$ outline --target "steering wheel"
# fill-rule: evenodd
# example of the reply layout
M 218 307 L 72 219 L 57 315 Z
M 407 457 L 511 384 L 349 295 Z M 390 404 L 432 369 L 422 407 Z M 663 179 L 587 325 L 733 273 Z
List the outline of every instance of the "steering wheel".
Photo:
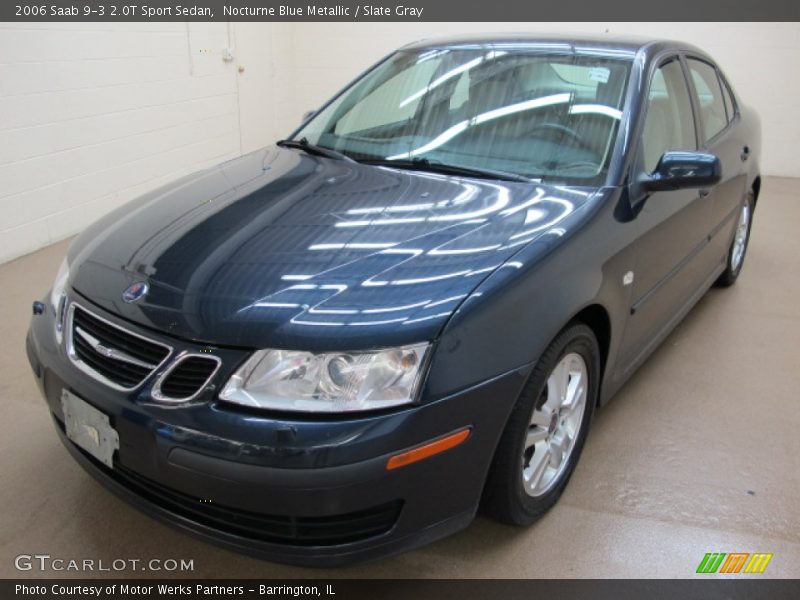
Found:
M 581 134 L 580 134 L 573 129 L 564 125 L 555 123 L 540 123 L 527 130 L 525 133 L 526 135 L 533 134 L 538 131 L 546 132 L 551 135 L 559 134 L 570 138 L 584 149 L 592 151 L 592 149 Z

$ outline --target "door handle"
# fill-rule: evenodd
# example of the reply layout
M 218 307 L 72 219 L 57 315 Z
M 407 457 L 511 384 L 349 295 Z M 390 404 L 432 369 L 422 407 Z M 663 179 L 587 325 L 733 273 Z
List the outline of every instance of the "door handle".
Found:
M 747 160 L 749 158 L 750 152 L 749 146 L 745 145 L 742 149 L 742 151 L 740 155 L 740 157 L 743 162 Z
M 699 195 L 701 198 L 705 198 L 706 197 L 710 194 L 710 190 L 708 189 L 700 189 L 699 191 Z

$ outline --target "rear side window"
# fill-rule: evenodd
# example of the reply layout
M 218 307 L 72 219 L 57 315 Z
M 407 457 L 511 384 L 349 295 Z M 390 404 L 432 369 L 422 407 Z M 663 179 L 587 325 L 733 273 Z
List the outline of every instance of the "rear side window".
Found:
M 720 80 L 722 89 L 723 98 L 725 105 L 727 115 L 727 119 L 729 123 L 732 121 L 735 115 L 735 106 L 732 98 L 732 94 L 728 85 L 724 78 L 720 76 Z
M 661 156 L 666 152 L 672 150 L 696 150 L 696 143 L 694 121 L 688 88 L 680 62 L 675 58 L 657 68 L 654 74 L 648 96 L 647 109 L 642 137 L 642 148 L 645 170 L 650 173 L 655 169 Z
M 723 97 L 722 87 L 715 68 L 708 63 L 695 59 L 688 59 L 688 65 L 698 98 L 700 110 L 705 132 L 705 142 L 724 129 L 728 122 L 728 115 Z

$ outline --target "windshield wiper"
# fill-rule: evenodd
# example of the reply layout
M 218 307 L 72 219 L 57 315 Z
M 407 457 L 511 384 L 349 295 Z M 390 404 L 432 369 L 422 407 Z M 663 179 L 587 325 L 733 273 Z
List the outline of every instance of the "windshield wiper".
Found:
M 340 160 L 355 162 L 352 158 L 341 152 L 325 147 L 316 145 L 309 142 L 306 137 L 296 140 L 288 139 L 280 140 L 275 144 L 281 147 L 300 149 L 314 155 Z
M 423 157 L 393 160 L 385 159 L 366 159 L 358 162 L 376 166 L 387 166 L 402 169 L 436 172 L 446 174 L 467 176 L 500 180 L 517 181 L 531 183 L 540 183 L 540 179 L 531 178 L 514 173 L 499 170 L 453 165 L 431 160 Z

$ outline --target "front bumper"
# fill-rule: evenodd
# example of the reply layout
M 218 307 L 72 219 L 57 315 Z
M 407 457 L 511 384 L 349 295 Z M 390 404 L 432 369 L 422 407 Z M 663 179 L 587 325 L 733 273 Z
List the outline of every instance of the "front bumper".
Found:
M 466 527 L 474 516 L 496 443 L 524 380 L 522 371 L 515 371 L 449 397 L 381 414 L 314 417 L 245 411 L 217 402 L 213 392 L 179 407 L 158 405 L 149 398 L 149 382 L 130 394 L 112 390 L 78 370 L 54 340 L 52 314 L 34 316 L 26 343 L 29 359 L 62 441 L 78 462 L 107 488 L 152 516 L 223 546 L 279 562 L 308 566 L 333 566 L 397 553 L 438 539 Z M 65 437 L 61 404 L 61 390 L 67 389 L 106 414 L 119 434 L 120 444 L 112 470 L 96 461 Z M 387 472 L 388 457 L 464 427 L 472 427 L 472 434 L 464 444 L 418 463 Z M 248 354 L 242 350 L 214 349 L 224 362 L 215 382 L 217 388 Z M 100 315 L 157 340 L 160 335 L 138 327 L 93 307 Z M 192 345 L 170 338 L 169 343 L 191 349 Z

